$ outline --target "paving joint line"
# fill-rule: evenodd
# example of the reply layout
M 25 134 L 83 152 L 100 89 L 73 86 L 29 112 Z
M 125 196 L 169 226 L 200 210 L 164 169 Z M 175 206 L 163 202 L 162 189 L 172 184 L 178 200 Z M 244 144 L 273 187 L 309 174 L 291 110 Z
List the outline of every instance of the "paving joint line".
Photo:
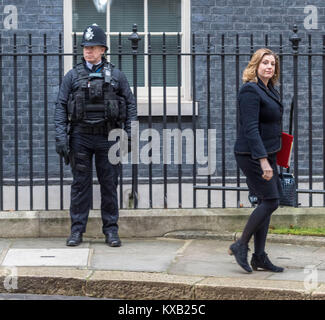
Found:
M 9 244 L 10 245 L 6 247 L 3 251 L 0 256 L 0 267 L 4 261 L 6 256 L 7 256 L 8 252 L 12 246 L 14 241 L 14 240 L 11 239 Z
M 89 245 L 88 251 L 89 250 L 87 262 L 87 268 L 88 270 L 91 266 L 91 261 L 93 257 L 94 249 L 95 248 L 91 248 Z
M 175 255 L 169 265 L 167 269 L 166 270 L 166 274 L 173 274 L 169 272 L 173 264 L 177 263 L 179 257 L 181 257 L 184 252 L 187 248 L 194 240 L 195 239 L 190 239 L 188 240 L 184 240 L 183 239 L 184 243 L 176 252 Z

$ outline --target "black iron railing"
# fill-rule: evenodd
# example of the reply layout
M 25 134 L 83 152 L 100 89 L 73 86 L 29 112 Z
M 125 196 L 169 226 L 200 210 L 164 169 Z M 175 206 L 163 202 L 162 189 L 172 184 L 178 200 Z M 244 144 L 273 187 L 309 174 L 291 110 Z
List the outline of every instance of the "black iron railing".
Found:
M 130 38 L 130 50 L 123 53 L 121 33 L 118 38 L 117 52 L 107 55 L 117 57 L 117 67 L 122 69 L 123 58 L 132 57 L 132 70 L 128 80 L 132 82 L 134 94 L 138 102 L 138 72 L 139 57 L 146 57 L 148 113 L 139 117 L 140 123 L 140 136 L 144 129 L 157 130 L 161 135 L 161 146 L 165 147 L 162 131 L 178 129 L 180 133 L 189 128 L 193 134 L 192 148 L 193 160 L 190 164 L 183 161 L 188 150 L 184 151 L 182 137 L 178 137 L 183 154 L 182 163 L 166 164 L 167 151 L 162 148 L 161 165 L 132 163 L 121 167 L 119 182 L 119 199 L 120 207 L 138 208 L 140 198 L 146 198 L 139 207 L 184 208 L 190 197 L 191 207 L 228 207 L 229 192 L 236 192 L 234 205 L 238 207 L 245 201 L 242 191 L 247 191 L 244 179 L 234 160 L 232 148 L 238 128 L 238 109 L 236 105 L 236 96 L 241 84 L 241 74 L 253 52 L 260 47 L 269 47 L 279 55 L 281 72 L 279 92 L 287 111 L 292 99 L 295 105 L 294 122 L 294 146 L 292 170 L 296 178 L 298 194 L 309 194 L 307 206 L 314 206 L 313 195 L 323 194 L 322 203 L 317 205 L 325 206 L 325 127 L 325 36 L 323 36 L 323 46 L 314 48 L 310 34 L 305 42 L 299 38 L 296 26 L 291 37 L 280 34 L 271 44 L 269 36 L 265 35 L 262 43 L 255 40 L 253 35 L 242 44 L 238 34 L 231 45 L 225 35 L 192 35 L 190 52 L 183 52 L 181 35 L 177 34 L 177 44 L 172 52 L 167 51 L 166 36 L 162 35 L 161 52 L 152 52 L 152 36 L 148 33 L 145 53 L 139 53 L 139 38 L 135 25 Z M 26 191 L 30 192 L 28 210 L 34 210 L 36 197 L 44 197 L 44 210 L 52 208 L 64 209 L 65 192 L 64 186 L 70 183 L 71 177 L 69 170 L 55 154 L 53 112 L 55 96 L 63 77 L 64 56 L 72 56 L 75 65 L 80 57 L 78 52 L 77 35 L 73 35 L 73 53 L 64 53 L 62 36 L 60 33 L 56 52 L 49 51 L 48 39 L 45 34 L 35 53 L 32 36 L 28 35 L 26 45 L 18 44 L 16 35 L 9 41 L 10 45 L 4 45 L 0 40 L 0 210 L 8 209 L 4 202 L 10 192 L 14 194 L 14 204 L 9 208 L 21 210 L 20 200 Z M 216 150 L 215 169 L 212 173 L 198 174 L 202 166 L 197 151 L 203 144 L 204 155 L 208 148 L 208 130 L 216 130 L 216 136 L 211 141 Z M 158 117 L 154 115 L 155 99 L 152 82 L 154 57 L 161 57 L 162 89 L 161 101 L 162 113 Z M 175 111 L 171 116 L 168 112 L 169 100 L 167 74 L 169 57 L 175 58 L 176 68 L 174 75 L 176 82 Z M 191 112 L 183 115 L 184 95 L 184 74 L 191 79 L 189 88 Z M 49 188 L 55 185 L 59 193 L 57 204 L 49 204 L 54 195 Z M 125 184 L 133 186 L 128 200 L 124 198 Z M 205 139 L 199 138 L 196 133 L 204 128 Z M 157 205 L 157 193 L 161 193 L 162 201 Z M 40 186 L 44 189 L 41 194 L 34 189 Z M 219 201 L 214 200 L 218 191 L 221 197 Z M 154 143 L 152 135 L 146 143 Z M 302 183 L 306 183 L 309 187 L 301 188 Z M 149 157 L 155 156 L 150 148 Z M 312 188 L 318 183 L 322 188 Z M 190 63 L 184 64 L 185 59 L 189 59 Z M 171 198 L 177 199 L 170 205 Z M 36 80 L 43 85 L 35 85 Z M 162 189 L 154 189 L 159 184 Z M 190 70 L 184 70 L 186 64 Z M 206 201 L 202 204 L 203 196 Z

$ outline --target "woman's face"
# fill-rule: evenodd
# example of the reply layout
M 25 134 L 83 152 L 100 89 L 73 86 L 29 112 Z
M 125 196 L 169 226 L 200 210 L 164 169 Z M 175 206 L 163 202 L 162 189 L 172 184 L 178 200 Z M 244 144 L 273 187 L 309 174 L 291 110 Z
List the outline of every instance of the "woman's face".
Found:
M 273 55 L 264 55 L 258 67 L 257 72 L 258 76 L 261 80 L 266 81 L 270 80 L 273 76 L 275 71 L 275 63 L 276 65 L 275 59 Z

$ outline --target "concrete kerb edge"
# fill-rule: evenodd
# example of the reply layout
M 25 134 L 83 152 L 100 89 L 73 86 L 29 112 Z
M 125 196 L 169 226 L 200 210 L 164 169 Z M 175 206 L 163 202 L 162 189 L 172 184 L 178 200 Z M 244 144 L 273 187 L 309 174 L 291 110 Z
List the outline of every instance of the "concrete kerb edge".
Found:
M 152 209 L 120 210 L 120 236 L 125 238 L 142 237 L 161 237 L 168 233 L 177 231 L 188 230 L 193 230 L 193 226 L 197 231 L 210 231 L 216 233 L 234 232 L 240 230 L 243 226 L 252 210 L 252 208 L 215 208 L 211 209 Z M 66 237 L 70 231 L 70 217 L 68 211 L 56 211 L 26 211 L 0 212 L 0 237 L 4 238 L 31 237 Z M 325 225 L 325 212 L 324 208 L 291 208 L 287 207 L 278 209 L 276 214 L 272 215 L 271 225 L 281 225 L 300 224 L 304 226 L 315 226 Z M 85 237 L 102 237 L 101 222 L 101 215 L 99 210 L 92 210 L 90 213 Z
M 143 300 L 243 300 L 276 300 L 281 299 L 316 300 L 325 298 L 324 290 L 320 292 L 308 292 L 300 288 L 292 289 L 288 289 L 284 288 L 287 282 L 289 288 L 294 281 L 278 281 L 279 286 L 277 287 L 273 284 L 268 287 L 268 280 L 262 280 L 266 284 L 263 288 L 263 284 L 256 285 L 256 281 L 248 280 L 238 280 L 238 284 L 233 278 L 228 284 L 226 278 L 196 277 L 178 276 L 163 274 L 129 272 L 107 271 L 96 271 L 83 277 L 64 277 L 61 272 L 57 275 L 51 275 L 41 272 L 39 267 L 37 272 L 30 270 L 29 274 L 22 275 L 18 277 L 18 289 L 6 290 L 4 283 L 5 278 L 2 271 L 0 278 L 0 293 L 9 293 L 38 294 L 52 295 L 85 296 L 103 298 Z M 207 284 L 210 280 L 214 280 L 211 284 Z M 220 285 L 215 283 L 220 281 Z
M 193 239 L 208 240 L 231 241 L 235 241 L 241 237 L 241 232 L 217 233 L 206 231 L 189 230 L 185 231 L 178 231 L 170 232 L 164 235 L 164 238 L 188 240 Z M 269 233 L 266 240 L 270 243 L 278 243 L 296 245 L 313 246 L 320 247 L 325 246 L 325 237 L 315 236 L 299 236 L 295 235 L 275 234 L 271 234 Z

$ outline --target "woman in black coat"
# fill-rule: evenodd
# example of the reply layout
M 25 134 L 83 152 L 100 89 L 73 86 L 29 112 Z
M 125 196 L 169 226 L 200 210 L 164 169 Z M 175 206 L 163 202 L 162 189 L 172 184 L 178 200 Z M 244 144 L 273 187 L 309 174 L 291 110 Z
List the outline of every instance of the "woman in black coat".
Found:
M 278 92 L 273 88 L 279 77 L 279 63 L 277 55 L 270 50 L 265 48 L 256 50 L 243 74 L 244 85 L 240 89 L 238 97 L 240 116 L 240 127 L 238 136 L 234 147 L 235 157 L 238 165 L 245 175 L 249 191 L 258 197 L 258 205 L 251 214 L 239 240 L 232 244 L 229 249 L 229 254 L 234 255 L 238 264 L 248 272 L 253 272 L 247 261 L 248 244 L 254 234 L 254 253 L 250 264 L 255 271 L 259 268 L 275 272 L 282 272 L 283 268 L 273 265 L 265 252 L 265 244 L 270 221 L 271 215 L 278 207 L 281 190 L 281 186 L 277 171 L 276 154 L 281 148 L 282 119 L 283 109 Z

